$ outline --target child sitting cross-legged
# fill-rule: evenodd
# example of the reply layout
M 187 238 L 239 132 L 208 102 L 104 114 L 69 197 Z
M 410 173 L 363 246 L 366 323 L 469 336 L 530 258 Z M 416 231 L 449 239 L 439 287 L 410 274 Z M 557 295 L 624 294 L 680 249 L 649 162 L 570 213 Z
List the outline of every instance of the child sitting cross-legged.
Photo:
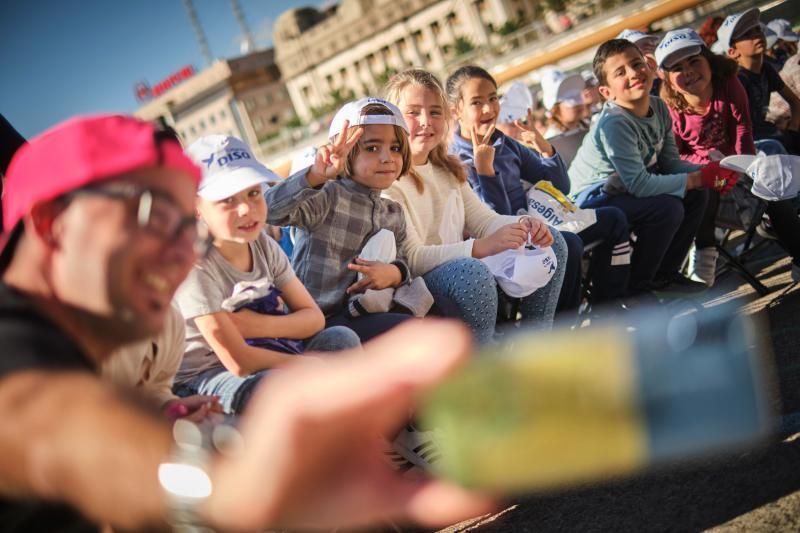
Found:
M 197 262 L 176 295 L 176 300 L 186 325 L 186 351 L 176 382 L 178 394 L 208 394 L 218 396 L 226 412 L 237 414 L 244 408 L 255 386 L 270 370 L 300 359 L 296 353 L 306 351 L 336 351 L 360 345 L 357 336 L 346 328 L 324 329 L 324 318 L 319 308 L 295 274 L 280 247 L 264 230 L 267 212 L 263 189 L 265 183 L 274 180 L 272 173 L 255 160 L 248 147 L 236 138 L 220 135 L 211 135 L 198 140 L 186 150 L 203 170 L 203 178 L 198 191 L 197 210 L 213 239 L 209 254 Z M 278 342 L 282 339 L 307 342 Z M 281 310 L 284 303 L 289 312 Z

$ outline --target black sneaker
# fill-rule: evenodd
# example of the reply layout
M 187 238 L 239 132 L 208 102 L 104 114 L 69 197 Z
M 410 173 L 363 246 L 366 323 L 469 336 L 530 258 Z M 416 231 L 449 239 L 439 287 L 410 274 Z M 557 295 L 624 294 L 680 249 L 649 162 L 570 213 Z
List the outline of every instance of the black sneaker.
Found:
M 708 286 L 704 283 L 694 281 L 684 276 L 678 272 L 662 278 L 653 281 L 653 288 L 654 292 L 668 296 L 676 296 L 698 294 L 708 291 Z

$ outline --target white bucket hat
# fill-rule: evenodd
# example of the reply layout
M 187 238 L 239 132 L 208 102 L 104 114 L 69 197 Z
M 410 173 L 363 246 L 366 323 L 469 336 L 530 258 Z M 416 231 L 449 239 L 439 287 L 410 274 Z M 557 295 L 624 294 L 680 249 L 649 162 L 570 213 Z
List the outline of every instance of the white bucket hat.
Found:
M 726 52 L 732 46 L 732 42 L 755 26 L 759 24 L 760 11 L 756 8 L 752 8 L 743 12 L 728 16 L 719 27 L 717 31 L 718 40 Z
M 202 178 L 198 190 L 198 195 L 208 200 L 215 201 L 222 200 L 250 187 L 260 184 L 266 189 L 266 183 L 280 181 L 279 177 L 256 160 L 248 146 L 238 138 L 224 135 L 210 135 L 201 138 L 192 143 L 186 150 L 187 155 L 202 169 Z
M 342 132 L 345 120 L 349 123 L 349 127 L 367 125 L 383 124 L 388 125 L 399 126 L 408 134 L 409 130 L 400 110 L 393 104 L 383 99 L 372 97 L 366 97 L 355 101 L 349 102 L 342 107 L 334 116 L 329 129 L 329 139 L 332 139 Z M 362 115 L 363 108 L 373 104 L 378 104 L 387 108 L 392 113 L 389 115 Z
M 691 29 L 683 28 L 668 32 L 657 47 L 655 51 L 655 57 L 658 67 L 662 69 L 668 69 L 684 59 L 699 54 L 705 46 L 704 42 L 696 32 Z

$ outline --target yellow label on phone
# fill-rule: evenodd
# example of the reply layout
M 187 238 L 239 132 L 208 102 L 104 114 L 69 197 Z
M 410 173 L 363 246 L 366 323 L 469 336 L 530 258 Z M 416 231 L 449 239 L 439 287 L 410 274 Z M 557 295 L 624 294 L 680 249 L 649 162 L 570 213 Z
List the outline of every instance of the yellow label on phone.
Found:
M 521 491 L 622 474 L 635 470 L 647 461 L 647 437 L 640 410 L 635 385 L 634 353 L 629 335 L 623 328 L 582 330 L 578 336 L 571 331 L 522 335 L 506 344 L 485 350 L 465 369 L 430 394 L 424 401 L 420 417 L 426 427 L 438 429 L 441 459 L 437 466 L 439 474 L 467 486 L 507 492 Z

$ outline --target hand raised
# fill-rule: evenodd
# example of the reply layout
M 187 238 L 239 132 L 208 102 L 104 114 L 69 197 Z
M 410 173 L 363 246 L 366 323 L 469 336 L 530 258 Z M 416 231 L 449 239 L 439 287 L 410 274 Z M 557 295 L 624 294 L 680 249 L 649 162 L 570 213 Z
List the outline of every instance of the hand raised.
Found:
M 307 179 L 310 185 L 314 186 L 318 186 L 331 179 L 335 179 L 343 170 L 348 155 L 358 140 L 363 134 L 363 128 L 359 127 L 349 128 L 349 121 L 344 121 L 343 133 L 338 136 L 336 140 L 318 149 L 314 163 L 309 169 Z
M 518 120 L 514 120 L 514 125 L 521 130 L 520 136 L 523 142 L 545 157 L 552 157 L 555 151 L 551 144 L 547 141 L 534 125 L 534 116 L 532 110 L 528 107 L 527 116 L 527 125 Z
M 480 175 L 491 176 L 495 176 L 493 165 L 495 150 L 491 143 L 491 137 L 496 127 L 492 125 L 484 136 L 480 136 L 477 131 L 477 128 L 473 126 L 470 130 L 473 148 L 473 159 L 476 170 Z

